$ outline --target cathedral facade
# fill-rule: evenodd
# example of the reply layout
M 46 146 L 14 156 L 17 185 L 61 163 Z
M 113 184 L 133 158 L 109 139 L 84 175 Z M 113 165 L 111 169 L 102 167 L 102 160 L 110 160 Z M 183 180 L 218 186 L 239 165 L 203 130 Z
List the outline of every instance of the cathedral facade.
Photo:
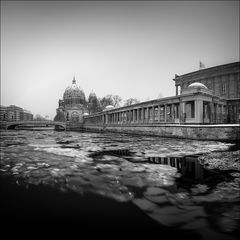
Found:
M 59 99 L 58 106 L 56 110 L 56 115 L 54 119 L 54 121 L 59 121 L 64 122 L 68 121 L 71 122 L 75 122 L 82 123 L 83 121 L 83 116 L 100 110 L 99 107 L 98 101 L 95 93 L 94 92 L 90 93 L 89 98 L 90 99 L 86 100 L 84 91 L 81 88 L 81 87 L 76 84 L 76 80 L 73 76 L 72 84 L 66 88 L 63 95 L 63 99 Z

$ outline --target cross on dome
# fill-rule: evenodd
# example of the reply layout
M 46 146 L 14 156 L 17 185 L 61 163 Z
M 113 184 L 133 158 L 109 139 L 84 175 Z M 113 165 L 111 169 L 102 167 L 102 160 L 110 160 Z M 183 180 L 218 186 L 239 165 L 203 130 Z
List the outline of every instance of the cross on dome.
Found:
M 73 77 L 72 84 L 76 84 L 75 74 Z

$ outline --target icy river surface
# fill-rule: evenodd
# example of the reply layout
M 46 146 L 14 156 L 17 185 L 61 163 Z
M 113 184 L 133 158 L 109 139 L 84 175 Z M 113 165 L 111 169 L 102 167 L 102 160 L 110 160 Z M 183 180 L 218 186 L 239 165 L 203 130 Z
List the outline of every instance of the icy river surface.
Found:
M 72 191 L 80 195 L 90 192 L 120 202 L 131 202 L 152 219 L 161 225 L 182 230 L 192 230 L 199 234 L 203 240 L 210 236 L 217 239 L 236 239 L 239 232 L 239 172 L 230 173 L 206 169 L 201 164 L 197 156 L 203 154 L 215 151 L 228 151 L 232 144 L 208 141 L 185 140 L 144 136 L 134 136 L 112 133 L 90 133 L 43 131 L 13 131 L 1 131 L 1 156 L 0 175 L 12 178 L 19 185 L 26 187 L 30 185 L 45 185 L 63 192 Z

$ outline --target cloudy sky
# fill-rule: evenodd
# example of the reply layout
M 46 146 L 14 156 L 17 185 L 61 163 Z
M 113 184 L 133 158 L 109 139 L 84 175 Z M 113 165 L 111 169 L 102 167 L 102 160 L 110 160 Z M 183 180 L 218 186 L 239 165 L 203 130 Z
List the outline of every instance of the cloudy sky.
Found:
M 84 91 L 87 97 L 93 89 L 99 98 L 109 94 L 118 94 L 124 99 L 133 97 L 142 100 L 157 98 L 160 93 L 165 97 L 175 95 L 174 78 L 175 73 L 180 75 L 199 69 L 199 61 L 201 61 L 208 67 L 239 61 L 239 1 L 233 1 L 191 1 L 171 1 L 167 2 L 161 1 L 106 2 L 58 1 L 21 2 L 7 1 L 1 1 L 1 104 L 6 106 L 12 104 L 28 109 L 34 114 L 48 115 L 53 119 L 58 105 L 58 99 L 62 97 L 65 88 L 70 85 L 74 74 L 78 83 Z

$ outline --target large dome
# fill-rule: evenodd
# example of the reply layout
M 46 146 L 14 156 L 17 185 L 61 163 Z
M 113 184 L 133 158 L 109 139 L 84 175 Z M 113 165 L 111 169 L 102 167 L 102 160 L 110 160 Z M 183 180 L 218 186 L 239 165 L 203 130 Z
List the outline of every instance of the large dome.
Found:
M 190 88 L 199 88 L 208 89 L 205 85 L 199 82 L 195 82 L 191 84 L 187 87 Z
M 76 83 L 75 77 L 74 77 L 71 85 L 67 87 L 64 93 L 63 98 L 65 105 L 83 104 L 85 104 L 85 95 L 83 91 Z

